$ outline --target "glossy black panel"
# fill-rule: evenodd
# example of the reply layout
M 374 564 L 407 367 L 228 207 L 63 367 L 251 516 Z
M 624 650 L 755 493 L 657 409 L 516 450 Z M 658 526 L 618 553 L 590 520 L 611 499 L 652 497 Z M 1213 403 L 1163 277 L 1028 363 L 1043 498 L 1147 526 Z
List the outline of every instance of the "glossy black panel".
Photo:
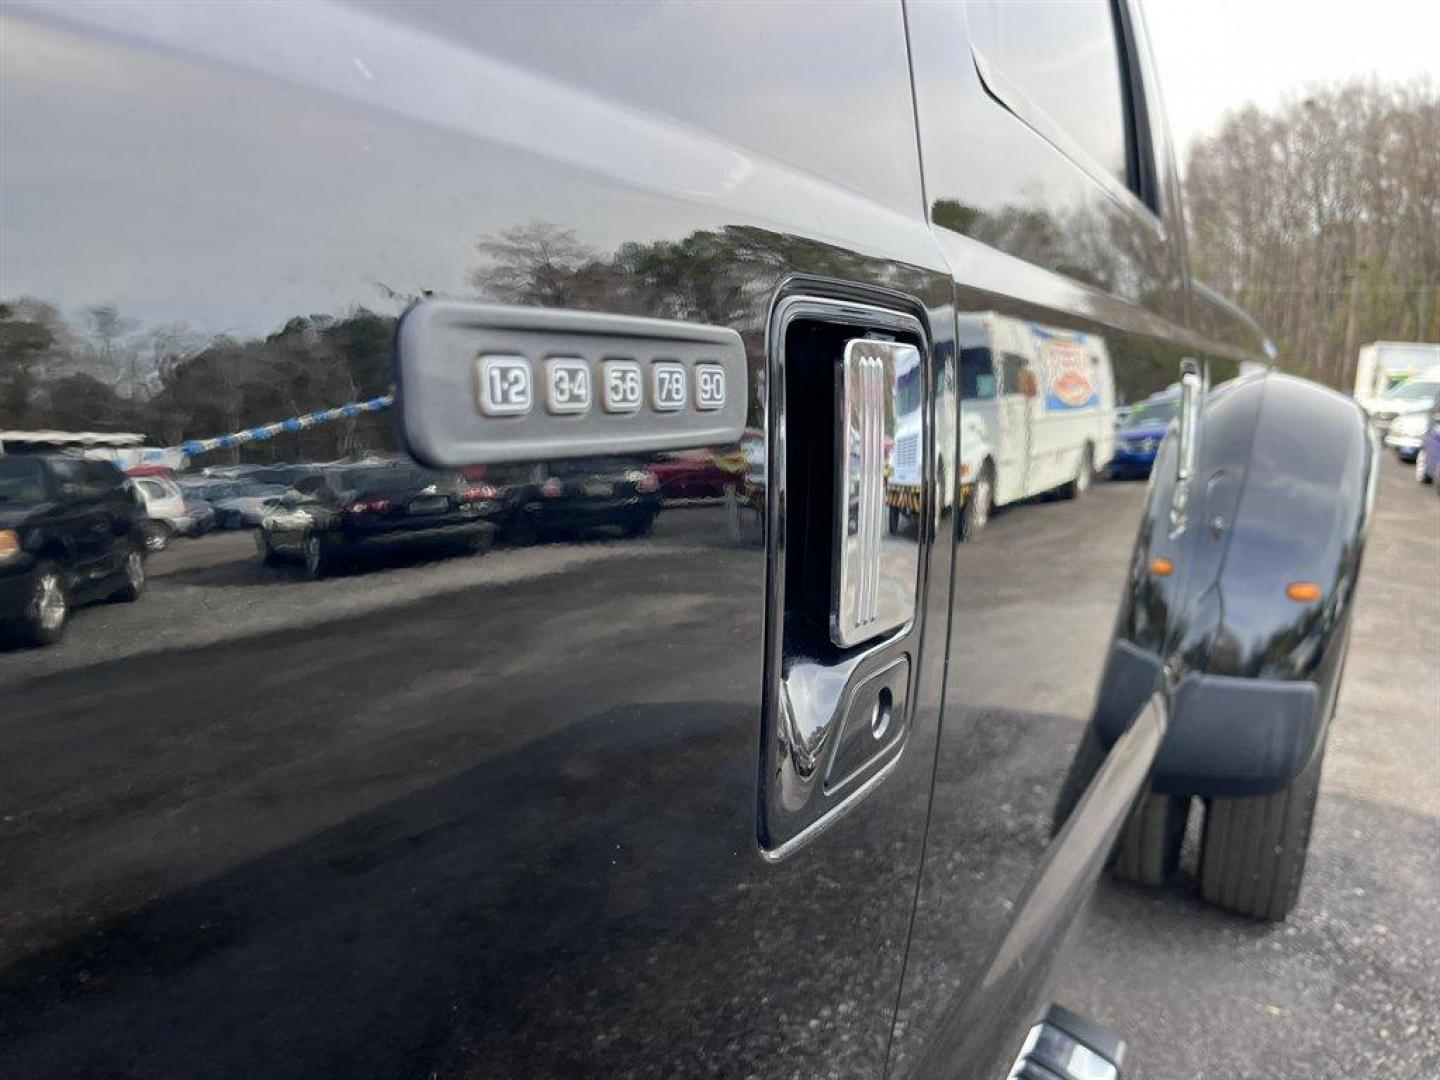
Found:
M 1219 610 L 1175 592 L 1205 576 L 1232 587 L 1216 545 L 1186 553 L 1181 574 L 1142 585 L 1175 463 L 1145 434 L 1154 483 L 1099 482 L 1127 444 L 1119 410 L 1169 389 L 1190 354 L 1220 383 L 1260 342 L 1240 313 L 1212 304 L 1193 326 L 1170 150 L 1145 42 L 1120 7 L 1133 153 L 1153 155 L 1138 198 L 999 103 L 978 78 L 961 10 L 933 5 L 104 4 L 10 4 L 0 22 L 0 421 L 7 457 L 88 464 L 104 499 L 0 475 L 0 603 L 22 630 L 46 565 L 65 573 L 63 640 L 0 651 L 0 1072 L 22 1076 L 764 1076 L 1001 1075 L 1046 999 L 1046 974 L 1153 763 L 1174 710 L 1148 683 L 1104 741 L 1093 724 L 1114 623 L 1142 661 L 1212 645 L 1193 629 Z M 393 417 L 397 319 L 430 298 L 638 316 L 727 328 L 744 345 L 744 426 L 652 454 L 577 448 L 417 468 Z M 866 428 L 871 495 L 885 486 L 884 544 L 906 553 L 905 574 L 886 580 L 914 610 L 871 639 L 836 644 L 831 603 L 848 540 L 850 420 L 837 397 L 846 343 L 859 333 L 919 357 L 903 409 Z M 1234 388 L 1210 401 L 1207 509 L 1237 505 L 1233 536 L 1264 556 L 1277 525 L 1239 486 L 1257 416 L 1275 409 L 1275 431 L 1336 408 L 1291 387 L 1271 405 Z M 1268 606 L 1225 613 L 1241 672 L 1338 670 L 1335 611 L 1267 629 Z M 1352 585 L 1364 522 L 1313 500 L 1313 521 L 1337 540 L 1304 548 L 1329 596 Z M 1254 478 L 1256 496 L 1334 467 L 1363 489 L 1362 445 L 1350 438 L 1291 474 Z M 810 711 L 778 708 L 785 681 Z
M 1167 703 L 1139 693 L 1123 740 L 1099 744 L 1090 728 L 1109 653 L 1093 628 L 1110 624 L 1129 587 L 1132 548 L 1148 497 L 1145 485 L 1122 479 L 1090 484 L 1091 472 L 1106 473 L 1125 447 L 1121 409 L 1174 386 L 1185 355 L 1200 344 L 1186 328 L 1182 262 L 1165 226 L 1137 200 L 1127 201 L 1002 109 L 940 43 L 963 41 L 963 26 L 942 8 L 910 8 L 920 122 L 934 225 L 956 279 L 961 372 L 958 432 L 965 474 L 966 538 L 957 549 L 946 696 L 925 860 L 890 1066 L 891 1075 L 1004 1075 L 1027 1026 L 1043 1011 L 1047 972 L 1083 904 L 1082 882 L 1106 860 L 1135 795 L 1144 789 L 1167 722 Z M 1025 1020 L 1007 1033 L 997 1032 L 988 1019 L 998 1012 Z M 973 527 L 977 491 L 993 508 L 982 528 Z M 963 221 L 935 198 L 953 192 L 967 210 Z M 1006 171 L 986 167 L 1003 146 Z M 987 189 L 1002 175 L 1005 190 Z
M 936 366 L 954 356 L 948 279 L 924 224 L 900 10 L 868 7 L 837 32 L 866 42 L 866 64 L 833 63 L 829 87 L 788 77 L 803 11 L 613 8 L 616 49 L 648 18 L 706 47 L 708 84 L 664 50 L 632 53 L 617 86 L 611 65 L 570 65 L 608 31 L 584 9 L 289 7 L 63 5 L 8 13 L 1 33 L 5 428 L 139 433 L 228 526 L 151 554 L 147 591 L 133 604 L 75 606 L 60 645 L 0 652 L 5 750 L 0 776 L 0 1058 L 15 1076 L 713 1074 L 882 1072 L 909 928 L 938 727 L 948 591 L 927 592 L 917 626 L 937 626 L 933 659 L 915 633 L 908 740 L 892 771 L 855 809 L 783 863 L 766 862 L 757 839 L 768 573 L 767 334 L 773 301 L 793 276 L 886 289 L 922 316 Z M 655 457 L 500 463 L 410 477 L 388 413 L 395 317 L 427 294 L 664 317 L 733 327 L 745 342 L 751 390 L 744 438 Z M 952 507 L 930 500 L 928 576 L 949 583 Z M 787 114 L 750 75 L 762 68 L 794 89 Z M 648 108 L 675 81 L 665 112 Z
M 909 13 L 919 126 L 925 150 L 926 188 L 933 223 L 1027 261 L 1157 311 L 1182 326 L 1186 317 L 1185 282 L 1180 250 L 1171 239 L 1180 221 L 1163 202 L 1157 217 L 1117 179 L 1107 183 L 1094 175 L 1091 158 L 1072 157 L 988 93 L 971 58 L 963 8 L 917 4 Z M 1068 18 L 1060 5 L 1032 5 L 1029 13 L 1044 26 Z M 1097 54 L 1086 61 L 1114 71 L 1116 44 L 1097 40 Z M 1004 161 L 1004 169 L 986 167 L 981 163 Z M 1008 4 L 994 6 L 1005 17 Z M 1108 20 L 1106 4 L 1096 9 Z M 1165 153 L 1163 142 L 1153 152 Z
M 1086 0 L 1059 5 L 1027 0 L 965 4 L 965 14 L 972 51 L 1009 86 L 1003 89 L 992 85 L 989 90 L 1023 119 L 1032 108 L 1064 132 L 1093 163 L 1122 184 L 1128 184 L 1127 157 L 1128 135 L 1120 44 L 1109 0 Z M 1017 94 L 1014 100 L 1006 100 L 1009 92 Z

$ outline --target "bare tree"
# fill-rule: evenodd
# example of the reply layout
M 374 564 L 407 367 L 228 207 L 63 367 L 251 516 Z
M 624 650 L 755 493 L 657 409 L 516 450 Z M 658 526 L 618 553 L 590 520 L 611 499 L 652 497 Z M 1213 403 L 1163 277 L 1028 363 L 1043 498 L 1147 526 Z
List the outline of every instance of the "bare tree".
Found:
M 1317 88 L 1269 113 L 1250 106 L 1228 115 L 1213 135 L 1197 139 L 1190 149 L 1186 181 L 1192 253 L 1198 276 L 1244 304 L 1275 338 L 1286 366 L 1336 386 L 1349 387 L 1359 346 L 1377 339 L 1440 341 L 1440 96 L 1429 79 L 1397 86 L 1365 81 Z

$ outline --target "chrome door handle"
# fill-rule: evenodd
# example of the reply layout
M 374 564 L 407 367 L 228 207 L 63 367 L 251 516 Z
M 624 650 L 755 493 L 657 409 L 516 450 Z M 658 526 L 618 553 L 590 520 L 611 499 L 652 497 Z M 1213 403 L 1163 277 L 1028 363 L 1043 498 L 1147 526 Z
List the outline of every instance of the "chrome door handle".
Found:
M 1188 480 L 1194 473 L 1197 454 L 1200 401 L 1203 391 L 1203 382 L 1199 366 L 1193 359 L 1185 358 L 1181 363 L 1181 402 L 1178 433 L 1177 480 Z
M 832 642 L 845 649 L 905 625 L 914 617 L 919 550 L 917 543 L 891 541 L 886 521 L 888 508 L 897 505 L 899 492 L 895 484 L 897 455 L 919 455 L 924 452 L 921 438 L 920 351 L 912 345 L 858 337 L 846 343 L 839 380 L 836 437 L 837 474 L 832 605 L 830 623 Z M 907 394 L 907 381 L 916 383 Z
M 1176 536 L 1187 527 L 1191 480 L 1197 468 L 1201 420 L 1201 408 L 1207 381 L 1198 362 L 1188 357 L 1181 360 L 1181 396 L 1179 414 L 1177 419 L 1176 478 L 1169 518 L 1171 535 Z

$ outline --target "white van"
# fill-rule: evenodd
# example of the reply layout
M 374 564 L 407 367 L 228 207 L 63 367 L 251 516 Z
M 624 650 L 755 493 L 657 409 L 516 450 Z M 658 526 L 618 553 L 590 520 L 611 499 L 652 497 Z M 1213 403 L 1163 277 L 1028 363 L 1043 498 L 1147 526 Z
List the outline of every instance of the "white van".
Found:
M 967 420 L 978 420 L 988 452 L 970 489 L 972 501 L 989 494 L 995 507 L 1052 491 L 1071 498 L 1087 489 L 1095 473 L 1107 467 L 1114 453 L 1115 393 L 1111 362 L 1103 339 L 1086 333 L 1054 328 L 986 311 L 957 318 L 960 354 L 962 441 L 972 429 Z M 982 520 L 990 507 L 973 507 Z
M 896 418 L 893 432 L 887 436 L 886 458 L 887 476 L 886 494 L 891 532 L 897 531 L 902 518 L 918 516 L 921 511 L 924 456 L 923 449 L 923 376 L 918 352 L 901 353 L 901 360 L 894 373 Z M 945 427 L 947 387 L 936 386 L 937 416 L 941 430 L 937 430 L 937 444 L 941 449 L 938 480 L 940 492 L 948 494 L 949 482 L 945 448 L 953 445 L 954 431 L 952 419 L 949 426 L 947 443 Z M 953 387 L 948 390 L 949 409 L 953 410 Z
M 1354 394 L 1355 399 L 1367 413 L 1375 413 L 1398 386 L 1440 363 L 1440 344 L 1391 342 L 1382 341 L 1363 346 L 1358 354 Z

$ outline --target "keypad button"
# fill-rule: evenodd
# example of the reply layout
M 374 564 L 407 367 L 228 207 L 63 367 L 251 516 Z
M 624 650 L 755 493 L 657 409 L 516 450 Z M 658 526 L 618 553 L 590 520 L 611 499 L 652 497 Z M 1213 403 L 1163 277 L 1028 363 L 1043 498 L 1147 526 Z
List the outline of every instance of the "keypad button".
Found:
M 607 360 L 602 363 L 602 404 L 606 412 L 620 414 L 632 414 L 638 412 L 642 404 L 643 394 L 642 372 L 639 363 L 623 360 Z
M 545 403 L 547 411 L 556 415 L 582 415 L 590 411 L 592 400 L 591 373 L 589 365 L 584 359 L 572 357 L 553 357 L 545 361 Z
M 726 400 L 726 370 L 720 365 L 702 363 L 695 366 L 696 393 L 695 398 L 696 408 L 701 411 L 717 411 L 724 408 Z
M 650 369 L 651 383 L 651 405 L 658 412 L 675 412 L 683 409 L 687 400 L 687 374 L 684 365 L 677 362 L 667 362 L 663 361 L 652 364 Z
M 478 380 L 477 395 L 479 409 L 484 415 L 497 417 L 526 415 L 530 410 L 532 402 L 531 368 L 528 360 L 519 355 L 493 354 L 480 357 L 477 367 Z

